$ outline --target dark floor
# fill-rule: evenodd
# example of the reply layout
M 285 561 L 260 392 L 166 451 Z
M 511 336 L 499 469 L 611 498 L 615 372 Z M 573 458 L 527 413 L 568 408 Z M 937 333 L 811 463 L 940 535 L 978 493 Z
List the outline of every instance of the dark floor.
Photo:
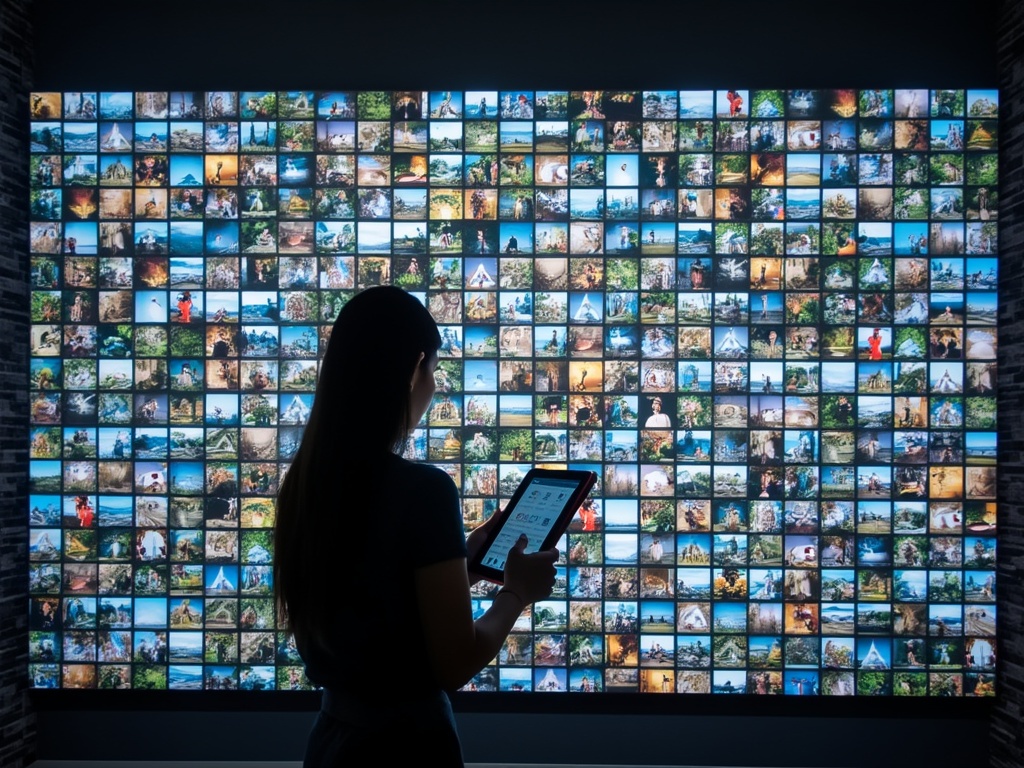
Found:
M 160 761 L 132 762 L 126 761 L 77 761 L 43 760 L 31 764 L 31 768 L 301 768 L 301 762 L 290 762 L 200 761 L 192 762 Z M 588 765 L 501 763 L 467 763 L 467 768 L 703 768 L 700 766 L 610 766 Z

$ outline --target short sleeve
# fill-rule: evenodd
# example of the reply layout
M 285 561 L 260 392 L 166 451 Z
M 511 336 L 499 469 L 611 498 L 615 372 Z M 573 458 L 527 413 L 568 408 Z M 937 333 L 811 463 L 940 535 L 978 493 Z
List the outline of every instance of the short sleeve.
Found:
M 429 465 L 411 465 L 413 480 L 407 487 L 410 530 L 409 532 L 413 567 L 422 567 L 452 559 L 467 557 L 467 552 L 459 493 L 453 480 L 444 471 Z

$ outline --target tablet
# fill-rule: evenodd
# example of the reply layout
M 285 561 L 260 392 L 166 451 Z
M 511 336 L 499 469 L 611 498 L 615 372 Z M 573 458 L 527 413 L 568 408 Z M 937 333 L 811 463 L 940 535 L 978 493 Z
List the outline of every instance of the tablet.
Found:
M 597 479 L 596 472 L 579 470 L 559 470 L 534 468 L 527 473 L 503 511 L 502 516 L 469 566 L 470 571 L 499 584 L 504 582 L 504 567 L 508 552 L 517 542 L 521 534 L 526 534 L 529 540 L 525 552 L 530 553 L 552 547 L 563 534 Z

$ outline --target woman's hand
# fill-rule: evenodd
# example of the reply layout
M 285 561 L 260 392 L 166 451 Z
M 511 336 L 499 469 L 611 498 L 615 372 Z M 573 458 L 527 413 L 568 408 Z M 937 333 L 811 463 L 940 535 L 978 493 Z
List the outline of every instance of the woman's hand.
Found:
M 509 551 L 504 570 L 505 577 L 504 588 L 518 596 L 525 606 L 549 596 L 554 586 L 556 573 L 555 563 L 558 558 L 558 551 L 555 547 L 529 554 L 524 553 L 529 539 L 524 534 Z

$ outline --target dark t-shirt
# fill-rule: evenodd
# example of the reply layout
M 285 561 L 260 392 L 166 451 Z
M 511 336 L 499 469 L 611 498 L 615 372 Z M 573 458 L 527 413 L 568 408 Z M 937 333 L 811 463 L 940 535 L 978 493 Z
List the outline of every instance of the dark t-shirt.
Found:
M 394 702 L 396 694 L 410 699 L 435 695 L 441 688 L 432 675 L 424 651 L 424 634 L 414 587 L 414 569 L 467 556 L 460 502 L 455 482 L 443 471 L 428 464 L 417 464 L 389 455 L 373 496 L 346 495 L 341 515 L 360 515 L 368 524 L 365 541 L 338 541 L 337 556 L 346 560 L 341 581 L 326 592 L 334 597 L 323 609 L 329 613 L 329 648 L 313 644 L 300 649 L 311 681 L 344 696 L 366 701 L 369 706 L 376 700 Z M 330 563 L 323 564 L 324 579 L 337 578 L 337 569 Z

